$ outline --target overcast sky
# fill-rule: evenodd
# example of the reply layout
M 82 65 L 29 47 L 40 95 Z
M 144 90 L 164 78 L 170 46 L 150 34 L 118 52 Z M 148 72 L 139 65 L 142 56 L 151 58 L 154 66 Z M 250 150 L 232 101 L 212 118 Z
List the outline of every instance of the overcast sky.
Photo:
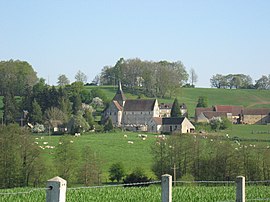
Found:
M 73 83 L 75 74 L 80 70 L 87 75 L 89 83 L 99 73 L 104 66 L 109 65 L 113 66 L 120 57 L 127 59 L 134 58 L 155 61 L 166 60 L 171 62 L 176 61 L 182 61 L 188 72 L 193 67 L 198 76 L 197 87 L 210 87 L 210 77 L 215 74 L 243 73 L 249 75 L 255 80 L 259 79 L 262 75 L 270 75 L 270 0 L 252 0 L 198 0 L 194 1 L 188 0 L 110 0 L 75 0 L 71 1 L 65 0 L 16 0 L 0 0 L 0 60 L 18 59 L 29 62 L 40 77 L 45 78 L 52 85 L 56 85 L 58 76 L 64 73 Z

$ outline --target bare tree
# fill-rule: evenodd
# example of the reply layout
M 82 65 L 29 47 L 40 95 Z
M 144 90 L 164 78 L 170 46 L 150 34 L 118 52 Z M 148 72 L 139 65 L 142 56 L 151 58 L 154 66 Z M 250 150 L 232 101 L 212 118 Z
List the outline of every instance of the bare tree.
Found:
M 190 74 L 190 81 L 192 86 L 194 86 L 197 81 L 198 81 L 198 77 L 194 69 L 192 68 L 191 67 Z

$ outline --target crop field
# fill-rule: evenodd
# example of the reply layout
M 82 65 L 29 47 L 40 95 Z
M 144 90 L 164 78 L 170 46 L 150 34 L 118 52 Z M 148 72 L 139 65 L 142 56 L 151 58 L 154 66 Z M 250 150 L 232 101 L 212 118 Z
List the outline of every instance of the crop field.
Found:
M 145 201 L 150 202 L 156 202 L 161 201 L 161 190 L 160 186 L 156 185 L 152 185 L 148 187 L 132 187 L 128 188 L 120 187 L 112 187 L 76 189 L 67 189 L 67 202 L 82 202 L 86 201 L 93 202 L 103 202 L 107 201 L 114 202 L 124 202 L 128 201 L 137 202 Z M 231 201 L 235 201 L 235 195 L 236 190 L 235 186 L 218 186 L 214 187 L 202 186 L 179 186 L 173 187 L 172 194 L 172 200 L 180 202 L 214 202 Z M 38 190 L 27 188 L 18 188 L 16 189 L 4 190 L 0 190 L 0 201 L 11 202 L 17 201 L 24 202 L 28 202 L 45 201 L 46 195 L 46 190 Z M 269 187 L 267 186 L 246 186 L 246 200 L 263 200 L 265 201 L 270 200 Z M 12 194 L 8 195 L 2 193 L 19 193 L 17 194 Z M 23 194 L 22 192 L 27 192 Z

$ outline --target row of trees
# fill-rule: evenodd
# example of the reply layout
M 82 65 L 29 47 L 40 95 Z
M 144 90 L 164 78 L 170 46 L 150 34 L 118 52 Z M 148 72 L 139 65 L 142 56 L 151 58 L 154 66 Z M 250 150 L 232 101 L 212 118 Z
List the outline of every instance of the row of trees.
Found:
M 56 175 L 60 176 L 69 181 L 69 183 L 76 183 L 88 185 L 96 185 L 100 183 L 101 175 L 101 161 L 97 154 L 92 150 L 90 146 L 86 146 L 78 150 L 73 143 L 74 138 L 71 136 L 62 136 L 59 140 L 59 142 L 55 148 L 51 150 L 50 154 L 53 158 L 52 162 L 48 161 L 44 161 L 44 156 L 40 154 L 41 149 L 33 142 L 36 141 L 29 131 L 16 125 L 10 125 L 6 126 L 0 126 L 0 144 L 1 148 L 0 157 L 0 188 L 8 188 L 24 186 L 37 186 L 42 184 L 47 180 Z
M 115 66 L 105 66 L 102 70 L 99 82 L 102 85 L 115 85 L 117 81 L 121 81 L 123 86 L 129 90 L 134 93 L 138 93 L 144 94 L 151 97 L 163 97 L 167 95 L 171 96 L 175 94 L 179 88 L 186 84 L 189 78 L 189 74 L 187 72 L 185 67 L 181 61 L 173 62 L 163 61 L 157 62 L 147 61 L 143 61 L 139 59 L 132 59 L 124 60 L 122 57 L 116 64 Z M 197 76 L 193 68 L 191 71 L 191 82 L 193 86 L 197 81 Z
M 231 88 L 239 89 L 237 88 L 246 89 L 270 89 L 270 75 L 266 76 L 264 75 L 259 79 L 255 81 L 255 83 L 254 85 L 252 79 L 249 75 L 239 74 L 230 74 L 226 75 L 216 74 L 217 75 L 213 75 L 210 80 L 211 87 L 222 88 L 226 88 L 233 89 Z
M 152 147 L 152 151 L 154 159 L 154 163 L 152 169 L 159 179 L 162 174 L 167 173 L 173 175 L 173 168 L 177 168 L 177 179 L 182 179 L 189 175 L 190 180 L 220 180 L 224 181 L 229 180 L 234 180 L 239 175 L 243 175 L 249 180 L 265 180 L 269 179 L 270 173 L 270 157 L 269 159 L 270 150 L 266 148 L 258 148 L 258 145 L 253 145 L 249 143 L 245 144 L 224 139 L 217 139 L 214 137 L 182 135 L 174 135 L 165 139 L 161 139 Z

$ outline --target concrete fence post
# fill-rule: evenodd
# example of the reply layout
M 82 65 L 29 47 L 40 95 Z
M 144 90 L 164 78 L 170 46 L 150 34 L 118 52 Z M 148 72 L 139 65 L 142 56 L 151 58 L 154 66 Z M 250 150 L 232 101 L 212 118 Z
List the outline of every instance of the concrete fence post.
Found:
M 65 202 L 66 200 L 66 195 L 67 181 L 57 176 L 47 181 L 47 184 L 46 189 L 47 187 L 46 194 L 46 202 Z
M 162 188 L 162 194 L 161 192 L 162 198 L 162 202 L 172 202 L 172 176 L 167 174 L 163 175 L 162 176 L 162 180 L 161 184 Z
M 238 176 L 236 179 L 236 202 L 245 202 L 245 177 L 243 176 Z

